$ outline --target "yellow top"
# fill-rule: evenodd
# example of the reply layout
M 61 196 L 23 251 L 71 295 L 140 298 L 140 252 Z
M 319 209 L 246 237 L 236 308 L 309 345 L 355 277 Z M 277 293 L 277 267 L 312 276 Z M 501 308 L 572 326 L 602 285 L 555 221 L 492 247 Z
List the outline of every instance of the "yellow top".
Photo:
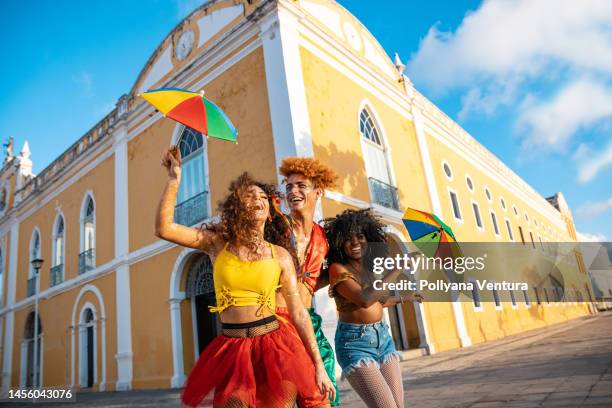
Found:
M 227 243 L 214 262 L 213 277 L 217 303 L 216 307 L 208 306 L 211 312 L 221 312 L 231 306 L 260 306 L 256 314 L 263 315 L 264 309 L 268 309 L 273 315 L 275 311 L 275 290 L 280 287 L 279 283 L 281 268 L 275 256 L 274 246 L 271 245 L 272 258 L 253 261 L 243 261 L 227 250 Z

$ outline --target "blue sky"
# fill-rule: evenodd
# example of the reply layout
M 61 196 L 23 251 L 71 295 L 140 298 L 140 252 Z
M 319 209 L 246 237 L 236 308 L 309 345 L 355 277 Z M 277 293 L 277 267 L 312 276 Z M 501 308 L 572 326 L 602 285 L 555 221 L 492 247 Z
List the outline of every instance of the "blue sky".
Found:
M 544 196 L 563 191 L 573 211 L 578 231 L 600 239 L 612 240 L 612 7 L 609 1 L 576 2 L 572 0 L 512 1 L 388 1 L 376 3 L 359 0 L 341 0 L 341 4 L 363 22 L 390 55 L 397 51 L 407 65 L 406 72 L 417 88 L 453 118 Z M 29 140 L 35 172 L 40 171 L 108 112 L 123 93 L 127 93 L 152 52 L 174 26 L 201 2 L 190 0 L 145 0 L 90 2 L 40 0 L 27 2 L 6 0 L 0 18 L 3 62 L 0 66 L 1 95 L 0 100 L 0 140 L 14 135 L 17 153 L 25 140 Z

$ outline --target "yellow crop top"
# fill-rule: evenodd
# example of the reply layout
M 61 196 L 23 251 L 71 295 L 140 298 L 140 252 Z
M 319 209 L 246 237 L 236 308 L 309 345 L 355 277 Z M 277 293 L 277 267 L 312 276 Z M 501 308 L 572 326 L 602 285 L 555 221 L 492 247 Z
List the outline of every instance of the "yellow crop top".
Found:
M 221 312 L 231 306 L 261 306 L 257 311 L 257 315 L 262 315 L 265 307 L 273 314 L 275 310 L 275 290 L 280 287 L 279 283 L 281 268 L 275 256 L 274 246 L 271 245 L 272 258 L 253 261 L 243 261 L 227 250 L 227 243 L 215 260 L 213 272 L 213 276 L 217 306 L 208 306 L 211 312 Z

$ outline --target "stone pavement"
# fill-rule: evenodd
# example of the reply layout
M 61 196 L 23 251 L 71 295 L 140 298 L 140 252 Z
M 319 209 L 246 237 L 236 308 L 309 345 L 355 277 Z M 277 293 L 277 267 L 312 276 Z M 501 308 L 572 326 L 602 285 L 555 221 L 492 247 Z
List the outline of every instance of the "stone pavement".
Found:
M 607 312 L 536 330 L 468 348 L 419 357 L 402 363 L 406 407 L 433 408 L 459 407 L 472 408 L 505 407 L 612 407 L 612 312 Z M 175 390 L 149 390 L 143 391 L 92 393 L 78 393 L 76 403 L 64 404 L 36 404 L 37 406 L 88 407 L 180 407 L 178 400 L 179 392 Z M 340 384 L 344 406 L 354 408 L 366 407 L 343 380 Z M 33 406 L 29 404 L 10 404 L 10 406 Z

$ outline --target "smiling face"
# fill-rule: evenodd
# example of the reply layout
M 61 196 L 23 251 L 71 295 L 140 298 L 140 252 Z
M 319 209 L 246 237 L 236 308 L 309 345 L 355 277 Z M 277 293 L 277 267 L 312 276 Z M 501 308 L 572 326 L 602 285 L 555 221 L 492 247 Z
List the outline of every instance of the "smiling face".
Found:
M 255 185 L 252 185 L 247 188 L 245 195 L 244 200 L 248 209 L 254 217 L 254 219 L 259 221 L 261 220 L 265 221 L 268 217 L 270 211 L 268 197 L 266 193 L 259 187 Z
M 350 259 L 357 260 L 361 260 L 365 256 L 367 249 L 368 245 L 366 237 L 362 232 L 351 234 L 350 239 L 344 242 L 342 248 L 346 256 Z
M 299 212 L 305 210 L 314 211 L 318 199 L 322 194 L 321 189 L 315 187 L 312 182 L 306 177 L 300 174 L 291 174 L 286 181 L 286 199 L 290 210 Z

